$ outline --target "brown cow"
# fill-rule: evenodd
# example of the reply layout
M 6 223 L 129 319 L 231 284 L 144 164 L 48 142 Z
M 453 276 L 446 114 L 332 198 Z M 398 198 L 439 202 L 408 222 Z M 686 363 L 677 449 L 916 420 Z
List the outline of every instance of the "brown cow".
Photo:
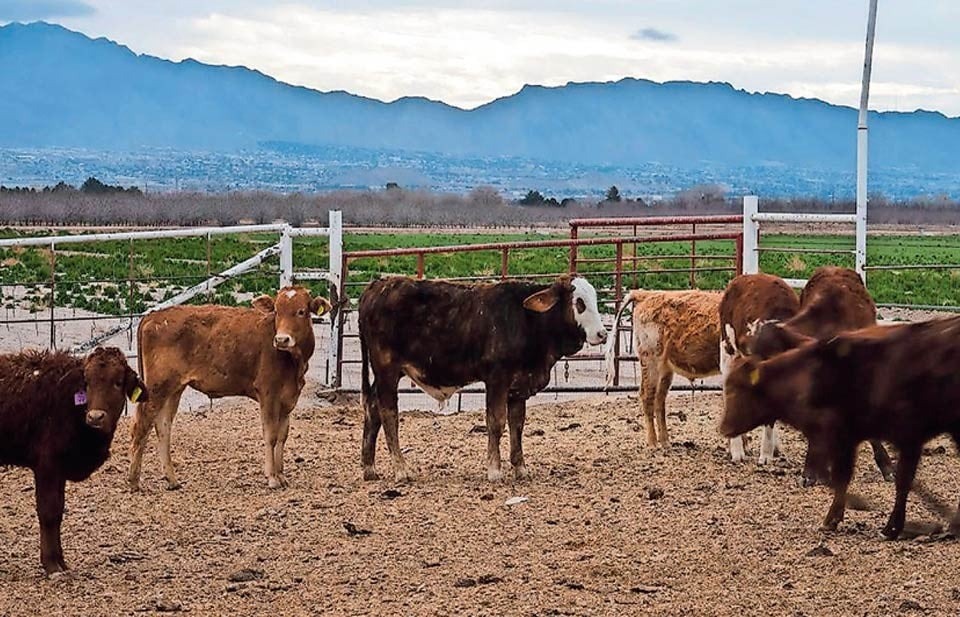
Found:
M 460 388 L 473 382 L 484 382 L 486 390 L 487 476 L 490 482 L 501 481 L 500 441 L 505 424 L 509 420 L 510 458 L 516 479 L 528 478 L 522 450 L 522 433 L 526 411 L 526 400 L 548 385 L 553 367 L 561 357 L 576 354 L 586 342 L 600 345 L 607 337 L 600 319 L 595 288 L 583 277 L 565 276 L 548 285 L 512 281 L 469 286 L 440 281 L 416 280 L 404 277 L 390 277 L 372 282 L 360 296 L 359 323 L 362 360 L 362 389 L 365 413 L 361 459 L 365 481 L 379 478 L 374 465 L 377 436 L 382 425 L 397 482 L 413 479 L 401 452 L 398 437 L 398 382 L 404 373 L 427 393 L 441 401 L 446 400 Z
M 63 352 L 37 351 L 0 355 L 0 465 L 13 465 L 33 469 L 36 494 L 36 508 L 41 530 L 41 563 L 47 573 L 66 570 L 61 543 L 61 526 L 64 510 L 66 480 L 78 482 L 86 479 L 108 459 L 118 419 L 125 408 L 125 398 L 146 400 L 147 390 L 120 350 L 115 348 L 97 348 L 85 358 L 78 358 Z M 105 530 L 93 529 L 96 534 Z
M 745 346 L 751 325 L 763 320 L 782 320 L 792 318 L 800 309 L 800 301 L 791 287 L 779 277 L 767 274 L 760 273 L 740 275 L 731 280 L 724 293 L 719 307 L 721 328 L 720 355 L 719 364 L 722 377 L 727 374 L 731 359 L 749 352 Z M 772 462 L 777 446 L 777 437 L 774 425 L 763 427 L 763 436 L 757 463 L 761 465 Z M 743 436 L 735 436 L 729 443 L 732 461 L 739 462 L 746 459 Z
M 631 290 L 625 298 L 614 319 L 613 333 L 605 348 L 608 384 L 612 381 L 614 354 L 613 338 L 616 334 L 621 314 L 630 304 L 634 303 L 632 332 L 641 369 L 640 398 L 645 420 L 648 445 L 652 447 L 669 445 L 669 438 L 666 423 L 665 401 L 675 373 L 690 379 L 708 377 L 719 372 L 717 351 L 720 338 L 719 332 L 718 309 L 721 297 L 719 292 L 694 290 L 684 291 L 665 291 Z
M 960 445 L 960 316 L 888 328 L 880 326 L 844 333 L 827 340 L 813 340 L 763 361 L 751 356 L 734 361 L 725 386 L 725 414 L 720 428 L 722 435 L 738 435 L 766 422 L 783 421 L 803 432 L 813 450 L 830 464 L 834 497 L 822 527 L 831 531 L 843 520 L 848 485 L 852 476 L 858 443 L 871 439 L 889 441 L 899 450 L 896 473 L 896 503 L 882 534 L 891 539 L 898 537 L 904 526 L 906 499 L 914 479 L 924 443 L 944 432 Z M 954 517 L 950 530 L 960 534 L 960 517 Z
M 817 268 L 806 284 L 801 294 L 800 312 L 788 319 L 773 317 L 772 321 L 753 324 L 743 343 L 750 353 L 764 359 L 802 344 L 809 338 L 826 339 L 845 331 L 865 328 L 876 324 L 876 305 L 859 276 L 853 269 L 831 266 Z M 803 482 L 805 486 L 827 482 L 826 470 L 818 466 L 808 447 L 803 470 Z M 870 440 L 875 461 L 884 478 L 889 481 L 893 480 L 894 471 L 892 462 L 882 443 L 876 440 Z
M 169 490 L 179 488 L 170 453 L 171 427 L 184 389 L 189 386 L 213 398 L 228 396 L 244 396 L 259 402 L 265 447 L 264 471 L 270 488 L 286 487 L 283 472 L 283 451 L 289 428 L 289 414 L 295 406 L 305 382 L 305 376 L 315 345 L 311 313 L 321 315 L 333 307 L 322 297 L 312 298 L 309 291 L 301 287 L 284 287 L 275 298 L 266 295 L 253 299 L 253 308 L 214 306 L 177 306 L 150 313 L 142 319 L 138 331 L 140 371 L 151 392 L 151 401 L 139 405 L 132 428 L 131 457 L 128 480 L 132 490 L 138 490 L 143 449 L 151 427 L 155 426 L 159 441 L 159 452 Z

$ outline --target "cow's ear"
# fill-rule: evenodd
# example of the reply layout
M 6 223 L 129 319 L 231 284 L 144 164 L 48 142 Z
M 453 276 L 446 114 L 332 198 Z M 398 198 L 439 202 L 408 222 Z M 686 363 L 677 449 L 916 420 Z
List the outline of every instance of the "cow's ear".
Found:
M 310 305 L 310 310 L 315 314 L 319 316 L 332 311 L 332 304 L 325 298 L 319 296 L 312 299 Z
M 274 298 L 268 295 L 261 295 L 261 296 L 254 298 L 251 303 L 254 308 L 265 313 L 273 313 L 275 310 L 275 302 Z
M 551 287 L 531 295 L 524 300 L 523 305 L 526 309 L 541 313 L 549 311 L 559 301 L 559 295 L 554 285 Z
M 125 382 L 125 388 L 127 397 L 132 403 L 145 402 L 149 400 L 147 387 L 134 370 L 128 367 Z

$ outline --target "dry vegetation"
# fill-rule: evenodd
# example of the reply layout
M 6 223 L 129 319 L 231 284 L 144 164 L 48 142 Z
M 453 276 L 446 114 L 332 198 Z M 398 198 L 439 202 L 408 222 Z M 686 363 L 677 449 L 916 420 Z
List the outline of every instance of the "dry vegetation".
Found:
M 20 192 L 0 192 L 0 225 L 187 225 L 214 224 L 230 225 L 245 221 L 263 223 L 281 219 L 296 225 L 314 221 L 324 222 L 330 209 L 343 210 L 345 223 L 350 225 L 449 226 L 503 226 L 564 223 L 576 217 L 740 213 L 740 201 L 717 192 L 690 190 L 664 201 L 651 204 L 629 200 L 614 202 L 578 201 L 562 207 L 544 205 L 524 206 L 508 201 L 492 187 L 479 187 L 465 195 L 394 189 L 382 191 L 341 191 L 314 195 L 255 192 L 215 194 L 195 193 L 166 193 L 145 195 L 136 193 L 103 194 L 72 191 L 26 193 Z M 902 203 L 890 203 L 877 196 L 870 206 L 871 223 L 948 224 L 957 222 L 958 205 L 948 200 Z M 764 200 L 761 207 L 766 211 L 853 212 L 853 202 L 795 200 Z
M 672 395 L 667 405 L 673 445 L 665 451 L 646 448 L 635 430 L 636 398 L 603 398 L 532 406 L 527 421 L 526 449 L 533 480 L 493 486 L 484 480 L 482 414 L 471 413 L 439 418 L 417 413 L 402 415 L 403 442 L 420 475 L 415 485 L 360 481 L 359 459 L 361 419 L 358 405 L 322 407 L 307 393 L 293 419 L 288 454 L 290 490 L 270 492 L 261 475 L 257 413 L 253 404 L 226 400 L 205 415 L 182 413 L 175 427 L 175 456 L 185 485 L 179 492 L 164 491 L 152 439 L 145 458 L 144 494 L 130 494 L 123 485 L 129 418 L 123 419 L 111 460 L 86 483 L 69 485 L 64 533 L 69 574 L 48 579 L 40 574 L 31 475 L 21 469 L 0 470 L 0 482 L 8 496 L 0 511 L 0 539 L 6 554 L 0 565 L 0 615 L 76 614 L 103 615 L 188 611 L 192 615 L 630 615 L 954 615 L 960 596 L 956 571 L 960 542 L 931 537 L 887 543 L 877 536 L 892 503 L 893 485 L 883 482 L 865 450 L 852 488 L 875 508 L 851 512 L 836 534 L 823 534 L 816 529 L 830 499 L 826 488 L 803 489 L 797 485 L 803 445 L 792 431 L 784 435 L 785 458 L 766 469 L 730 463 L 717 430 L 718 394 Z M 953 446 L 938 440 L 926 451 L 918 477 L 951 505 L 960 489 Z M 931 521 L 937 518 L 912 497 L 907 519 Z M 379 469 L 389 472 L 389 459 L 380 440 Z M 529 498 L 516 506 L 504 503 L 515 495 Z

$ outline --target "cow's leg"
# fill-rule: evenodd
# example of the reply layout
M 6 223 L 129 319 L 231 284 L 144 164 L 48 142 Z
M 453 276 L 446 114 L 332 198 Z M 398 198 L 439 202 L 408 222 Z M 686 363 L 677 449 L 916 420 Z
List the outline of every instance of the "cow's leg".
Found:
M 802 474 L 802 486 L 809 487 L 818 484 L 830 484 L 830 476 L 827 467 L 826 453 L 815 448 L 813 443 L 808 442 Z
M 393 465 L 396 483 L 411 482 L 413 478 L 400 449 L 398 431 L 399 427 L 398 396 L 399 374 L 384 375 L 384 371 L 379 371 L 374 385 L 377 397 L 377 405 L 386 441 Z
M 274 451 L 276 477 L 284 488 L 289 485 L 284 475 L 284 460 L 283 462 L 285 443 L 289 434 L 290 416 L 291 410 L 282 409 L 279 420 L 277 440 Z
M 487 459 L 487 477 L 490 482 L 498 482 L 502 480 L 500 448 L 500 442 L 507 418 L 507 388 L 496 383 L 486 383 L 486 426 L 488 438 Z
M 776 447 L 778 439 L 775 424 L 771 423 L 762 427 L 763 433 L 761 441 L 760 452 L 757 460 L 758 465 L 764 465 L 773 462 Z
M 143 452 L 151 429 L 155 424 L 157 412 L 163 405 L 165 400 L 162 393 L 151 390 L 149 401 L 137 404 L 137 408 L 134 420 L 131 426 L 131 443 L 129 448 L 130 462 L 127 479 L 130 490 L 137 491 L 141 488 L 139 482 L 141 472 Z
M 510 436 L 510 458 L 514 473 L 516 479 L 525 479 L 529 478 L 529 473 L 525 465 L 522 447 L 522 434 L 525 422 L 526 408 L 526 403 L 525 399 L 510 399 L 508 402 L 508 417 Z
M 364 480 L 369 481 L 379 479 L 375 466 L 376 442 L 382 424 L 377 397 L 373 395 L 364 401 L 364 418 L 362 444 L 361 459 Z
M 852 477 L 856 456 L 856 444 L 833 445 L 830 449 L 817 446 L 817 451 L 834 451 L 834 459 L 832 479 L 833 489 L 833 500 L 821 528 L 827 531 L 835 531 L 839 523 L 843 520 L 847 498 L 847 490 Z
M 167 397 L 157 415 L 155 422 L 155 427 L 158 438 L 158 450 L 167 484 L 167 490 L 178 490 L 181 485 L 176 475 L 171 454 L 171 438 L 172 426 L 178 407 L 183 390 L 181 389 Z
M 908 495 L 913 483 L 921 452 L 921 447 L 911 445 L 900 449 L 898 458 L 895 481 L 896 493 L 895 504 L 887 523 L 881 533 L 887 538 L 892 540 L 898 538 L 904 526 L 905 520 L 905 510 Z
M 645 422 L 647 443 L 649 447 L 656 447 L 657 443 L 657 438 L 655 424 L 655 415 L 656 385 L 659 380 L 659 375 L 654 361 L 650 358 L 641 356 L 641 383 L 640 390 L 641 406 Z
M 872 449 L 875 462 L 885 481 L 891 482 L 895 480 L 894 466 L 887 451 L 881 441 L 877 440 L 871 440 L 870 443 Z
M 274 489 L 284 488 L 277 472 L 275 454 L 280 432 L 280 421 L 281 413 L 278 405 L 273 401 L 263 401 L 260 406 L 262 427 L 265 451 L 264 456 L 264 474 L 267 479 L 269 488 Z
M 63 571 L 67 569 L 63 556 L 61 541 L 61 526 L 64 508 L 65 480 L 58 472 L 39 469 L 34 471 L 36 494 L 36 508 L 40 525 L 41 547 L 41 563 L 47 574 Z
M 721 336 L 719 347 L 719 364 L 722 386 L 725 387 L 726 377 L 729 372 L 730 364 L 734 356 L 727 351 L 725 342 Z M 746 458 L 743 441 L 743 436 L 737 436 L 729 440 L 729 447 L 731 458 L 734 462 L 742 462 Z M 724 327 L 730 328 L 729 324 Z
M 669 439 L 666 420 L 666 412 L 665 407 L 666 399 L 673 381 L 673 372 L 666 368 L 661 371 L 656 385 L 655 412 L 659 445 L 665 447 L 669 445 Z

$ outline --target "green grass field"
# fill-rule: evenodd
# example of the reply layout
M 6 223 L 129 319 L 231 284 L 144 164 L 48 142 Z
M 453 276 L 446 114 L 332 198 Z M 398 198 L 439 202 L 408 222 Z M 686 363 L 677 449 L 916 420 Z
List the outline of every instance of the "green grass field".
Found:
M 215 237 L 208 243 L 205 238 L 170 239 L 62 245 L 54 255 L 47 249 L 0 249 L 0 276 L 4 305 L 39 311 L 49 307 L 51 272 L 56 276 L 56 306 L 80 308 L 110 314 L 138 312 L 152 304 L 233 265 L 276 242 L 276 235 L 251 234 Z M 960 307 L 960 267 L 953 269 L 878 270 L 868 273 L 868 287 L 878 302 Z M 852 266 L 853 236 L 805 235 L 767 235 L 761 241 L 762 248 L 844 251 L 832 254 L 761 252 L 761 270 L 790 278 L 805 278 L 818 266 L 828 264 Z M 690 257 L 689 241 L 636 245 L 636 263 L 633 244 L 624 247 L 624 269 L 640 271 L 623 275 L 623 287 L 679 289 L 690 287 Z M 914 264 L 960 264 L 960 236 L 897 236 L 872 236 L 868 242 L 868 265 L 875 266 Z M 365 234 L 346 234 L 346 251 L 549 239 L 557 237 L 538 233 L 516 234 Z M 428 278 L 499 277 L 502 253 L 495 251 L 426 255 L 425 270 Z M 698 241 L 696 286 L 706 289 L 721 289 L 732 276 L 733 241 Z M 272 292 L 277 285 L 278 259 L 274 258 L 252 272 L 220 286 L 211 300 L 229 305 L 251 294 Z M 566 271 L 569 255 L 567 247 L 511 250 L 509 265 L 510 275 L 537 275 Z M 416 273 L 417 258 L 411 255 L 351 260 L 348 294 L 355 299 L 365 283 L 382 273 Z M 613 261 L 593 262 L 588 260 L 612 259 L 615 253 L 612 245 L 581 248 L 579 268 L 599 288 L 613 288 Z M 295 269 L 325 268 L 328 260 L 326 239 L 301 238 L 294 241 Z M 324 282 L 310 285 L 320 294 L 326 291 Z M 0 235 L 8 238 L 18 233 L 5 229 Z M 136 284 L 127 283 L 131 272 Z M 206 294 L 196 300 L 208 301 Z

